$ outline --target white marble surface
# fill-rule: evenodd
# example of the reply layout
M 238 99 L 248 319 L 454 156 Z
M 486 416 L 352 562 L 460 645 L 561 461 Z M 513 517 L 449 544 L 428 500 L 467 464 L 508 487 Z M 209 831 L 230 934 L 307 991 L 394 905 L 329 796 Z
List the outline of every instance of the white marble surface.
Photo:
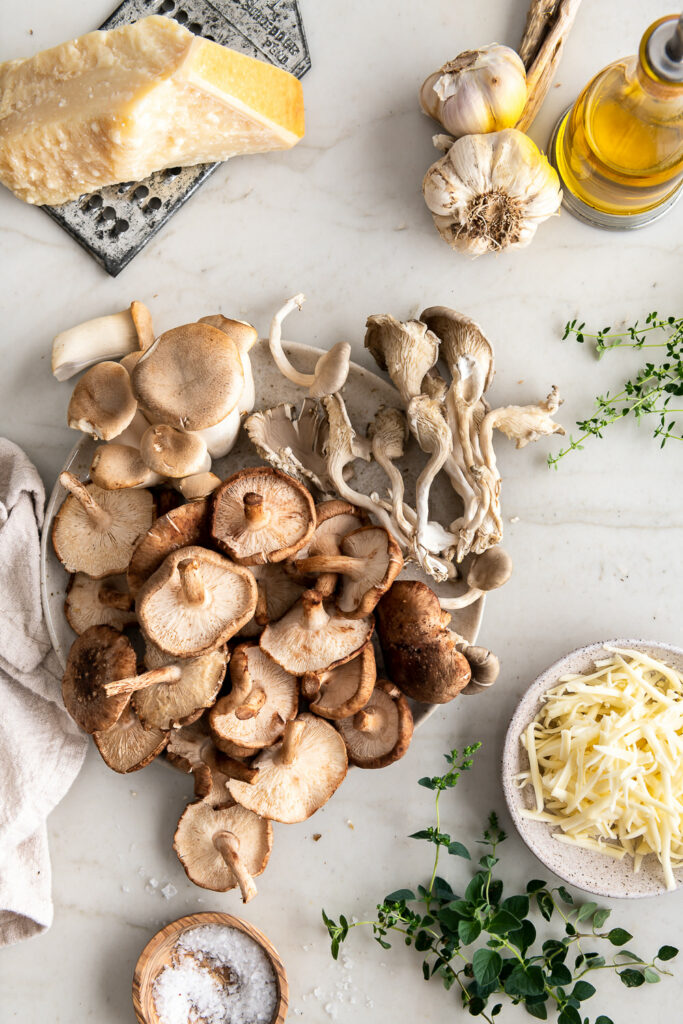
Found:
M 566 398 L 560 418 L 568 426 L 589 410 L 593 394 L 618 384 L 639 359 L 625 352 L 596 364 L 588 350 L 558 340 L 565 320 L 578 314 L 597 326 L 680 307 L 682 206 L 662 222 L 633 235 L 600 233 L 563 216 L 542 226 L 533 245 L 521 253 L 471 262 L 450 252 L 437 236 L 420 196 L 420 180 L 432 160 L 431 125 L 418 111 L 415 92 L 426 73 L 464 48 L 496 39 L 515 45 L 523 24 L 526 0 L 399 2 L 388 0 L 301 0 L 314 64 L 305 84 L 308 127 L 305 140 L 291 153 L 236 160 L 221 170 L 117 280 L 111 280 L 42 213 L 0 192 L 2 367 L 0 378 L 0 431 L 27 448 L 50 487 L 74 437 L 62 424 L 70 389 L 50 377 L 50 340 L 57 330 L 144 298 L 162 329 L 218 309 L 251 319 L 263 330 L 280 299 L 302 289 L 310 299 L 290 331 L 295 339 L 325 346 L 347 338 L 361 363 L 364 320 L 369 313 L 389 311 L 403 318 L 430 303 L 450 304 L 479 319 L 495 343 L 498 371 L 492 394 L 495 402 L 534 400 L 557 382 Z M 281 952 L 290 973 L 292 1016 L 314 1024 L 425 1021 L 460 1013 L 456 997 L 422 981 L 418 956 L 401 946 L 385 953 L 359 933 L 349 942 L 346 963 L 332 964 L 319 910 L 365 915 L 385 892 L 428 874 L 424 849 L 404 836 L 432 819 L 429 794 L 414 783 L 440 767 L 442 751 L 478 737 L 485 742 L 476 771 L 445 804 L 445 821 L 460 838 L 472 839 L 490 806 L 504 814 L 497 768 L 506 724 L 519 694 L 545 665 L 573 647 L 619 634 L 680 642 L 682 490 L 681 454 L 674 444 L 660 452 L 645 430 L 623 424 L 551 473 L 544 462 L 552 441 L 518 452 L 506 441 L 499 444 L 507 545 L 517 565 L 512 581 L 488 603 L 481 640 L 499 652 L 504 670 L 494 692 L 441 709 L 419 733 L 404 761 L 381 773 L 353 772 L 331 803 L 308 824 L 277 828 L 272 861 L 244 915 L 265 930 Z M 56 918 L 47 935 L 0 953 L 0 1017 L 1 1021 L 124 1024 L 133 1020 L 129 989 L 135 957 L 157 927 L 186 912 L 211 908 L 241 912 L 236 896 L 205 893 L 188 883 L 170 847 L 175 822 L 190 793 L 189 781 L 158 763 L 130 779 L 111 774 L 93 749 L 74 788 L 50 820 Z M 532 134 L 544 144 L 554 120 L 592 73 L 611 59 L 635 50 L 641 30 L 669 7 L 660 0 L 591 0 L 580 12 L 560 73 Z M 92 28 L 110 11 L 108 0 L 88 2 L 1 4 L 0 60 L 30 53 Z M 678 1020 L 681 967 L 675 980 L 634 994 L 607 980 L 594 1008 L 623 1024 L 633 1024 L 655 1008 L 662 1019 Z M 637 933 L 639 949 L 652 953 L 662 941 L 680 942 L 681 893 L 640 905 L 614 904 L 614 921 Z M 514 835 L 504 849 L 513 880 L 539 875 L 539 866 Z M 150 877 L 179 891 L 168 901 L 147 885 Z M 529 1019 L 506 1007 L 502 1020 Z

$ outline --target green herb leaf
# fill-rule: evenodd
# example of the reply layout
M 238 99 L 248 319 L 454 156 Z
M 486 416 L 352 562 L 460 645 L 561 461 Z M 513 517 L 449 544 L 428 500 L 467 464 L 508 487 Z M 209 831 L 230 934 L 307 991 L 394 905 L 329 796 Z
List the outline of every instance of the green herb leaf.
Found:
M 478 938 L 482 930 L 480 923 L 475 920 L 460 920 L 457 926 L 457 931 L 461 944 L 465 946 L 470 944 Z
M 400 889 L 391 893 L 385 897 L 385 902 L 396 902 L 415 901 L 415 894 L 410 889 Z
M 541 890 L 546 888 L 547 883 L 545 881 L 536 879 L 532 879 L 527 883 L 526 888 L 526 892 L 529 894 L 533 894 Z
M 520 964 L 514 968 L 509 976 L 505 981 L 505 990 L 507 994 L 514 996 L 531 996 L 542 995 L 545 990 L 543 972 L 539 966 L 533 966 L 526 968 Z
M 470 855 L 466 847 L 461 842 L 453 841 L 448 845 L 447 849 L 449 854 L 469 860 L 471 859 Z
M 582 921 L 592 917 L 598 909 L 598 905 L 593 902 L 588 902 L 580 906 L 577 913 L 576 918 L 577 921 Z
M 569 1005 L 565 1005 L 560 1013 L 558 1017 L 558 1024 L 582 1024 L 581 1017 L 578 1011 L 573 1007 Z
M 519 919 L 505 910 L 501 909 L 490 919 L 488 926 L 488 930 L 491 934 L 498 935 L 506 935 L 509 931 L 518 929 L 521 923 Z
M 579 980 L 575 984 L 571 994 L 576 1000 L 583 1001 L 594 995 L 596 991 L 595 987 L 591 984 L 583 980 Z
M 540 1020 L 547 1020 L 547 1008 L 545 1003 L 531 1003 L 525 1002 L 525 1008 L 530 1015 Z
M 566 904 L 573 905 L 574 901 L 571 894 L 564 886 L 560 886 L 557 891 L 561 898 Z
M 550 921 L 554 911 L 554 904 L 551 896 L 548 892 L 542 891 L 536 894 L 537 905 L 542 916 L 546 921 Z
M 613 1024 L 613 1021 L 605 1015 L 601 1015 L 596 1018 L 595 1024 Z
M 617 972 L 619 977 L 623 984 L 630 988 L 635 987 L 640 987 L 644 982 L 644 974 L 640 971 L 632 968 L 628 968 L 620 972 Z
M 593 917 L 593 927 L 598 928 L 602 927 L 611 914 L 610 910 L 606 908 L 599 908 L 595 913 Z
M 621 946 L 630 940 L 633 936 L 622 928 L 614 928 L 608 933 L 607 937 L 612 944 L 616 946 Z
M 490 949 L 483 948 L 476 951 L 472 958 L 472 968 L 474 977 L 478 984 L 484 986 L 490 984 L 498 978 L 503 964 L 502 957 L 496 952 Z
M 663 945 L 659 950 L 657 954 L 657 958 L 663 961 L 667 961 L 673 959 L 678 955 L 678 949 L 670 945 Z
M 659 973 L 654 969 L 650 967 L 646 967 L 643 972 L 644 979 L 648 983 L 659 983 L 661 980 Z

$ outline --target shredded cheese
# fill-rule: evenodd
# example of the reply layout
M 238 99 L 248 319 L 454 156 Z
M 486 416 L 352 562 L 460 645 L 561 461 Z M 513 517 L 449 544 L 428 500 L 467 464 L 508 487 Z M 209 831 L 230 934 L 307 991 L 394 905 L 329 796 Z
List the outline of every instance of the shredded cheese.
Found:
M 533 787 L 535 808 L 522 810 L 522 816 L 560 827 L 554 839 L 619 859 L 632 857 L 634 873 L 639 871 L 644 856 L 655 854 L 661 865 L 667 889 L 676 889 L 674 871 L 683 864 L 683 676 L 667 665 L 639 651 L 607 648 L 612 657 L 597 662 L 591 674 L 566 676 L 543 696 L 543 707 L 519 738 L 529 758 L 529 769 L 515 777 L 518 787 Z

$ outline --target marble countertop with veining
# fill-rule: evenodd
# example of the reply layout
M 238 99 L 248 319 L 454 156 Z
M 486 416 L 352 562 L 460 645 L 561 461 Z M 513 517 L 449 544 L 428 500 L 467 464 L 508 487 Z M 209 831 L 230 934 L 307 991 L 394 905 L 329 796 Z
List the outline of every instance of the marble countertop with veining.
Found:
M 70 386 L 56 383 L 49 370 L 53 334 L 79 321 L 123 308 L 135 297 L 149 304 L 159 331 L 217 310 L 251 320 L 265 333 L 272 312 L 293 292 L 304 291 L 309 300 L 288 326 L 288 337 L 324 347 L 348 339 L 359 362 L 370 365 L 362 345 L 366 315 L 388 311 L 403 319 L 430 304 L 449 304 L 478 319 L 495 345 L 497 373 L 490 395 L 495 404 L 535 402 L 557 383 L 566 399 L 558 417 L 569 429 L 590 411 L 594 394 L 617 388 L 642 359 L 638 353 L 617 352 L 597 363 L 587 346 L 560 341 L 564 323 L 576 315 L 597 327 L 680 310 L 682 205 L 655 225 L 635 233 L 602 233 L 563 215 L 543 225 L 526 251 L 472 261 L 451 252 L 437 236 L 421 197 L 420 180 L 433 160 L 432 125 L 418 110 L 416 91 L 426 74 L 463 49 L 496 40 L 516 45 L 523 27 L 526 0 L 434 0 L 419 4 L 394 0 L 301 0 L 314 68 L 304 80 L 307 137 L 291 152 L 233 160 L 221 169 L 117 279 L 111 279 L 43 214 L 0 190 L 1 331 L 0 432 L 26 448 L 50 488 L 75 437 L 64 425 Z M 319 910 L 365 917 L 384 893 L 429 875 L 429 852 L 405 836 L 432 821 L 430 796 L 415 780 L 442 767 L 442 751 L 478 738 L 485 744 L 476 769 L 443 804 L 443 825 L 460 839 L 473 842 L 490 807 L 508 824 L 498 776 L 502 741 L 515 702 L 542 668 L 575 646 L 618 635 L 681 642 L 681 542 L 683 523 L 683 475 L 677 442 L 660 451 L 644 426 L 622 423 L 550 472 L 544 463 L 557 438 L 518 451 L 504 438 L 497 443 L 507 546 L 516 564 L 511 582 L 488 600 L 480 640 L 500 655 L 503 673 L 493 692 L 444 706 L 419 730 L 405 759 L 384 772 L 353 771 L 332 801 L 307 824 L 276 828 L 274 851 L 257 898 L 243 910 L 236 895 L 202 892 L 188 881 L 170 846 L 175 823 L 191 792 L 190 780 L 158 763 L 130 778 L 111 774 L 91 746 L 82 775 L 49 820 L 55 904 L 55 924 L 46 935 L 0 952 L 0 1020 L 25 1024 L 131 1024 L 130 985 L 135 958 L 155 930 L 178 915 L 209 908 L 243 914 L 266 932 L 283 955 L 291 985 L 291 1017 L 311 1024 L 433 1021 L 461 1016 L 457 995 L 422 981 L 419 955 L 401 945 L 384 952 L 367 935 L 354 934 L 335 965 Z M 544 146 L 555 120 L 592 74 L 611 60 L 635 50 L 644 27 L 669 9 L 661 0 L 587 0 L 580 11 L 559 74 L 531 134 Z M 107 1 L 1 4 L 0 60 L 29 54 L 90 30 L 110 12 Z M 620 1024 L 636 1024 L 647 1013 L 678 1020 L 683 967 L 672 981 L 633 993 L 605 978 L 591 1014 L 606 1013 Z M 613 902 L 613 921 L 636 934 L 638 948 L 652 954 L 663 941 L 680 944 L 681 892 L 644 903 Z M 503 848 L 512 884 L 543 872 L 514 833 Z M 527 1019 L 522 1010 L 504 1009 L 502 1021 Z M 168 900 L 159 892 L 169 882 L 178 892 Z M 459 883 L 467 876 L 464 863 L 453 869 Z

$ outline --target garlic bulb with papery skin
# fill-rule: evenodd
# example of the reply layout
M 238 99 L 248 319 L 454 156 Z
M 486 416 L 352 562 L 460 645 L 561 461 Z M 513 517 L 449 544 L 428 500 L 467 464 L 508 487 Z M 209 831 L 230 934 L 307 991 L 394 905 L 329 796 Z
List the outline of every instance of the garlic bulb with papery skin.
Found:
M 475 256 L 491 251 L 498 252 L 511 247 L 523 247 L 529 244 L 541 222 L 559 212 L 562 196 L 558 175 L 531 139 L 517 129 L 507 129 L 496 133 L 465 136 L 455 141 L 446 154 L 429 169 L 423 181 L 423 194 L 439 233 L 452 248 Z
M 515 126 L 527 101 L 526 74 L 524 64 L 518 54 L 509 47 L 495 43 L 477 50 L 465 51 L 426 79 L 420 90 L 420 101 L 423 111 L 438 121 L 456 138 L 469 134 L 488 133 Z

